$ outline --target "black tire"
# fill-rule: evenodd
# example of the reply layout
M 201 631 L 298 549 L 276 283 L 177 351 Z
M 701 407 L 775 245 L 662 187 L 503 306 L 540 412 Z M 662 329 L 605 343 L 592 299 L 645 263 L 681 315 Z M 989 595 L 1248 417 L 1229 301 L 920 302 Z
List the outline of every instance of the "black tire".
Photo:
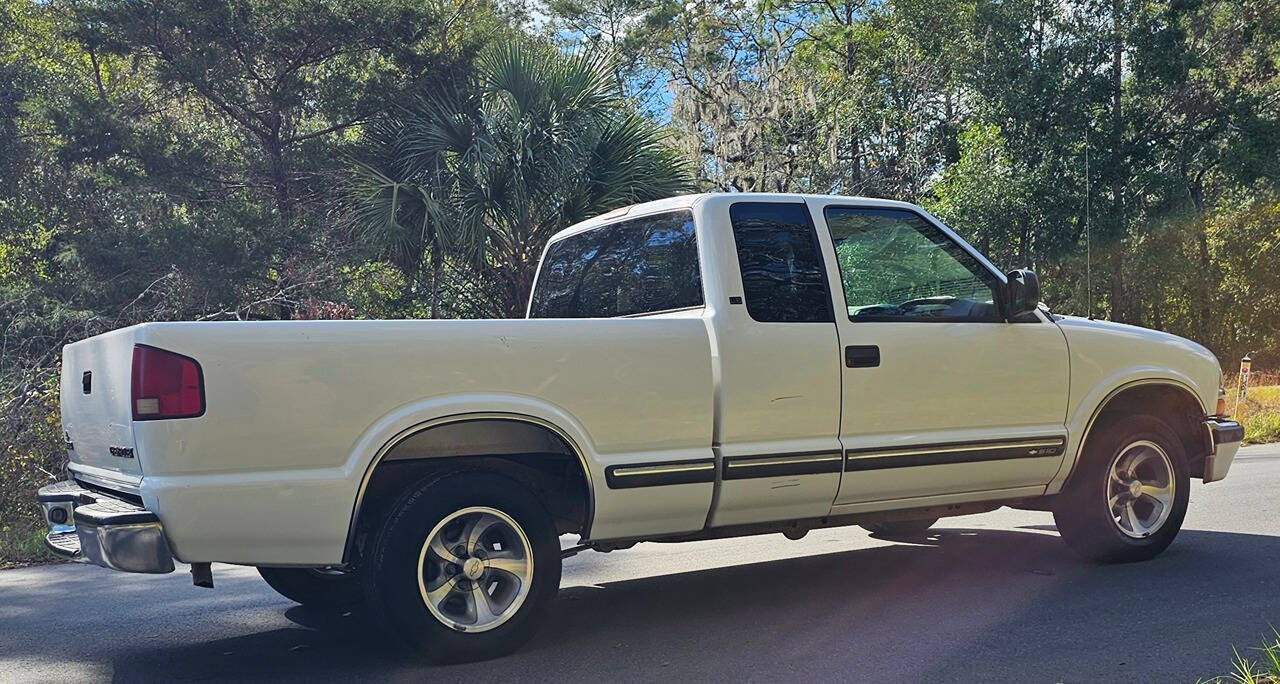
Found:
M 908 520 L 898 520 L 875 523 L 870 523 L 859 525 L 873 534 L 891 538 L 908 538 L 921 536 L 939 520 L 935 518 Z
M 1174 431 L 1162 420 L 1150 415 L 1128 415 L 1104 419 L 1094 426 L 1069 487 L 1055 502 L 1053 514 L 1058 530 L 1068 546 L 1085 559 L 1101 563 L 1123 563 L 1147 560 L 1161 553 L 1171 544 L 1181 527 L 1188 506 L 1190 481 L 1184 447 Z M 1111 472 L 1118 458 L 1132 446 L 1143 441 L 1155 444 L 1167 455 L 1173 470 L 1170 480 L 1174 490 L 1167 517 L 1145 537 L 1137 538 L 1125 533 L 1113 512 L 1108 499 L 1114 495 Z
M 362 583 L 355 574 L 325 569 L 259 567 L 258 571 L 264 580 L 277 592 L 290 600 L 311 608 L 340 611 L 355 607 L 363 601 L 364 595 Z
M 493 658 L 512 652 L 531 638 L 557 593 L 561 575 L 561 559 L 559 541 L 552 518 L 537 497 L 517 481 L 497 473 L 473 470 L 444 473 L 414 485 L 393 507 L 383 525 L 362 568 L 368 608 L 374 620 L 392 636 L 408 644 L 413 655 L 434 663 L 466 662 Z M 437 525 L 459 512 L 476 506 L 499 511 L 517 523 L 531 547 L 533 570 L 528 592 L 505 621 L 487 630 L 469 632 L 457 625 L 449 626 L 433 613 L 419 587 L 419 560 L 429 536 Z

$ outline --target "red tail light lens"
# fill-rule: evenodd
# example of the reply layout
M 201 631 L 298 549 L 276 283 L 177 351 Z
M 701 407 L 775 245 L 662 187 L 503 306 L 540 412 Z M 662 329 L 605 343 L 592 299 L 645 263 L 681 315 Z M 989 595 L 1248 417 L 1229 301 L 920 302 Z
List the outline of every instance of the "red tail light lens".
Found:
M 133 350 L 131 388 L 132 415 L 134 420 L 148 420 L 195 417 L 204 414 L 204 398 L 202 372 L 198 363 L 191 358 L 156 348 L 143 345 L 135 345 Z

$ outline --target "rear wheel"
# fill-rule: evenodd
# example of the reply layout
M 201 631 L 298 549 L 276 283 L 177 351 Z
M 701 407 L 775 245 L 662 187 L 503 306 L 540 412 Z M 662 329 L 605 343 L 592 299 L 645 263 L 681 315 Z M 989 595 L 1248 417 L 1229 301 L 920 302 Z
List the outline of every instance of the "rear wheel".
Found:
M 559 588 L 561 564 L 559 543 L 550 514 L 531 492 L 512 479 L 494 473 L 473 471 L 445 474 L 416 486 L 398 503 L 383 526 L 365 568 L 366 591 L 373 613 L 390 633 L 408 642 L 415 652 L 432 662 L 454 662 L 486 659 L 510 653 L 530 638 Z
M 864 524 L 860 526 L 874 534 L 887 537 L 917 537 L 922 535 L 939 520 L 935 517 L 931 518 L 908 520 L 899 520 Z
M 276 591 L 287 598 L 309 607 L 326 610 L 344 610 L 355 606 L 363 600 L 363 588 L 358 577 L 351 573 L 334 568 L 282 568 L 260 567 L 258 571 L 264 580 Z
M 1182 443 L 1166 423 L 1151 415 L 1113 417 L 1096 426 L 1084 451 L 1077 475 L 1069 490 L 1060 496 L 1054 511 L 1055 521 L 1061 535 L 1071 548 L 1087 559 L 1108 563 L 1131 562 L 1149 559 L 1161 553 L 1176 537 L 1185 516 L 1189 497 L 1189 475 Z

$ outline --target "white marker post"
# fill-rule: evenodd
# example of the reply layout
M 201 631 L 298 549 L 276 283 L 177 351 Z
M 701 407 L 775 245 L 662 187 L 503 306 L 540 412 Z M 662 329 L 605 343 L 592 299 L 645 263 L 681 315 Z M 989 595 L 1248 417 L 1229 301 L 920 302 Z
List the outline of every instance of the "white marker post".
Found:
M 1251 366 L 1251 357 L 1247 354 L 1241 359 L 1239 377 L 1239 385 L 1234 413 L 1234 417 L 1240 418 L 1240 410 L 1241 404 L 1245 402 L 1247 394 L 1248 383 Z

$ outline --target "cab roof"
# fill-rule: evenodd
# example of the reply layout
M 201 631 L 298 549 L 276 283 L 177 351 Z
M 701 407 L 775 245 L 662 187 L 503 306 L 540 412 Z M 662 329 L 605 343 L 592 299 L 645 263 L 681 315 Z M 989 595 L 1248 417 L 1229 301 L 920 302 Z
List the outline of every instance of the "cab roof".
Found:
M 820 194 L 711 192 L 681 195 L 622 207 L 575 224 L 558 232 L 550 238 L 550 242 L 609 223 L 626 218 L 680 209 L 689 209 L 712 201 L 745 201 L 799 202 L 806 200 L 833 200 L 852 201 L 864 206 L 911 209 L 919 211 L 921 207 L 905 202 L 867 197 Z

